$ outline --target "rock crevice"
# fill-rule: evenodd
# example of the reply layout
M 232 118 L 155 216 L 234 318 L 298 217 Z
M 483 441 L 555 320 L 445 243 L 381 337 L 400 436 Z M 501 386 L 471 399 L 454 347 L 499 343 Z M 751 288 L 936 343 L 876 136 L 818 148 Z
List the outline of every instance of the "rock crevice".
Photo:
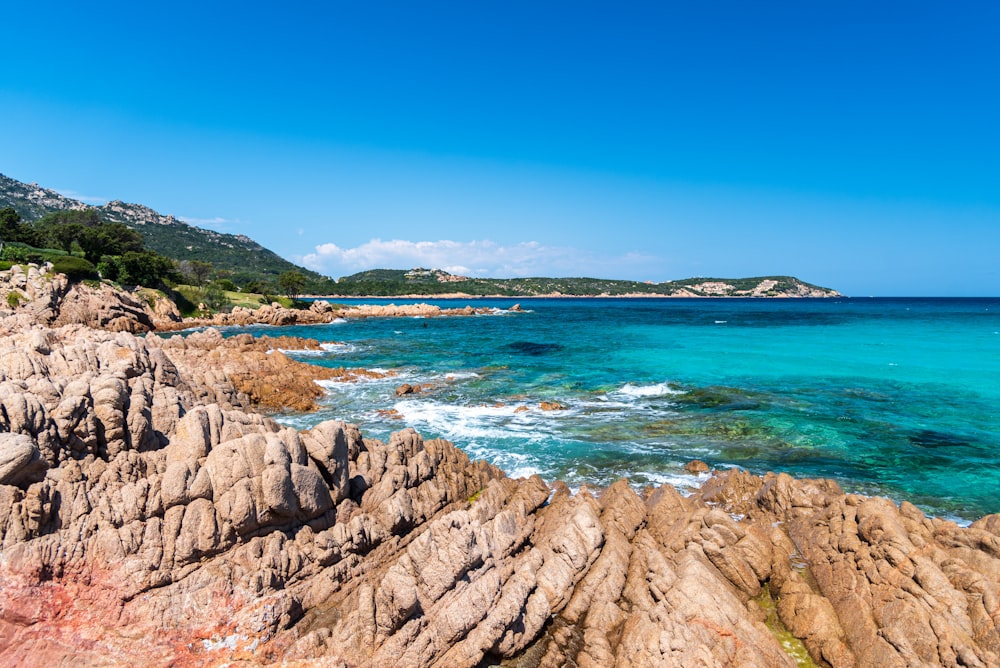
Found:
M 3 319 L 0 347 L 0 663 L 7 665 L 200 665 L 475 666 L 492 663 L 540 666 L 794 666 L 757 602 L 768 599 L 785 627 L 821 666 L 1000 666 L 1000 518 L 991 515 L 966 528 L 925 516 L 911 504 L 845 494 L 833 481 L 718 471 L 688 497 L 669 487 L 636 491 L 623 480 L 605 489 L 570 490 L 534 477 L 515 481 L 442 440 L 426 440 L 410 429 L 382 441 L 365 438 L 354 425 L 330 421 L 300 433 L 254 411 L 252 393 L 240 387 L 232 351 L 264 366 L 260 342 L 208 333 L 167 341 L 73 325 L 52 327 L 12 315 Z

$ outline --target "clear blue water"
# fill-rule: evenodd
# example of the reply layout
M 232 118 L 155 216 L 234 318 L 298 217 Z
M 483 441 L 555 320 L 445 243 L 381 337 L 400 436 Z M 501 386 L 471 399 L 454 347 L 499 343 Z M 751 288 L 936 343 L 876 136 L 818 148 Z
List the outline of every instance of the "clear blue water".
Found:
M 522 301 L 525 312 L 473 317 L 370 319 L 319 326 L 281 328 L 281 332 L 340 343 L 321 355 L 299 355 L 301 359 L 321 365 L 392 369 L 397 377 L 354 384 L 330 384 L 320 413 L 281 416 L 280 420 L 301 428 L 331 417 L 358 423 L 367 435 L 381 438 L 407 425 L 430 437 L 442 437 L 516 475 L 535 473 L 570 483 L 604 485 L 625 476 L 634 484 L 698 484 L 698 477 L 684 473 L 683 464 L 696 457 L 714 466 L 835 478 L 848 490 L 909 500 L 933 514 L 969 520 L 1000 509 L 1000 299 L 676 300 L 560 299 Z M 402 382 L 431 384 L 431 390 L 399 398 L 393 390 Z M 461 302 L 507 309 L 515 300 Z M 540 402 L 558 402 L 565 410 L 542 411 Z

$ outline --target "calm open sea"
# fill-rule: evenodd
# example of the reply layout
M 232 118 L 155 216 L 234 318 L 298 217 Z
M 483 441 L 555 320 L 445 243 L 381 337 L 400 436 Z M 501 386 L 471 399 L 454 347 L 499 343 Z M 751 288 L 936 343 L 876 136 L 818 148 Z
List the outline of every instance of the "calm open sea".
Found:
M 317 326 L 281 328 L 281 332 L 332 342 L 325 353 L 295 356 L 320 365 L 393 369 L 395 378 L 356 384 L 330 383 L 322 411 L 308 415 L 283 414 L 281 421 L 302 428 L 328 418 L 358 422 L 366 436 L 384 438 L 392 431 L 411 425 L 427 437 L 446 437 L 474 457 L 485 458 L 515 476 L 536 473 L 577 486 L 586 483 L 604 485 L 625 476 L 634 484 L 698 484 L 698 477 L 684 473 L 683 464 L 696 457 L 714 466 L 835 478 L 848 490 L 909 500 L 933 514 L 967 520 L 1000 511 L 1000 299 L 872 299 L 818 300 L 539 299 L 522 301 L 523 313 L 506 311 L 516 300 L 430 301 L 447 306 L 496 306 L 496 314 L 478 317 L 371 319 Z M 393 390 L 402 382 L 433 384 L 433 389 L 399 399 Z M 559 403 L 565 410 L 541 410 L 542 401 Z

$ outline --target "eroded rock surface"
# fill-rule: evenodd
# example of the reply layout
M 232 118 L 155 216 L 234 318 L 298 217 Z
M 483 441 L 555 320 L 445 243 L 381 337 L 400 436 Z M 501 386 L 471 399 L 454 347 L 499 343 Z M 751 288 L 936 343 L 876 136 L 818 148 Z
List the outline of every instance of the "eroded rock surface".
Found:
M 105 284 L 70 283 L 63 274 L 52 274 L 51 265 L 14 265 L 10 270 L 0 272 L 0 316 L 4 321 L 4 329 L 10 330 L 35 324 L 50 325 L 82 324 L 94 328 L 112 331 L 146 332 L 153 328 L 153 313 L 136 296 Z
M 481 666 L 794 666 L 786 644 L 799 643 L 818 666 L 1000 666 L 1000 516 L 985 517 L 968 528 L 925 516 L 912 505 L 844 494 L 834 482 L 718 471 L 688 498 L 669 487 L 636 491 L 623 480 L 604 490 L 571 490 L 533 478 L 513 481 L 483 462 L 473 462 L 451 444 L 402 430 L 384 442 L 364 438 L 355 426 L 331 421 L 299 433 L 251 410 L 249 392 L 239 388 L 240 357 L 258 377 L 281 373 L 264 362 L 279 343 L 221 339 L 217 332 L 161 341 L 72 325 L 53 329 L 6 319 L 0 346 L 0 665 L 154 665 Z M 787 631 L 778 638 L 760 603 L 771 602 Z
M 320 350 L 320 344 L 315 340 L 290 337 L 253 337 L 249 333 L 224 338 L 217 329 L 213 328 L 184 336 L 176 335 L 166 339 L 149 339 L 149 345 L 162 348 L 186 376 L 198 378 L 207 391 L 200 399 L 238 408 L 292 409 L 299 411 L 308 411 L 316 409 L 316 400 L 325 393 L 317 381 L 333 380 L 347 382 L 391 376 L 392 371 L 373 371 L 357 368 L 327 368 L 295 361 L 285 355 L 281 350 Z

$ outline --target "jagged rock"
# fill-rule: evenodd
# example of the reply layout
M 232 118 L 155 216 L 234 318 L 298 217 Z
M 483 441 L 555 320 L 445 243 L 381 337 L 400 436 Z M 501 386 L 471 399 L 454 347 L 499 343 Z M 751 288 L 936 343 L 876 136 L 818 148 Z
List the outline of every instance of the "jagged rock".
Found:
M 260 393 L 240 383 L 241 374 L 303 371 L 273 349 L 313 344 L 283 340 L 261 341 L 212 331 L 164 340 L 71 325 L 49 330 L 24 313 L 3 318 L 0 358 L 0 663 L 98 665 L 311 665 L 476 666 L 506 662 L 545 666 L 791 666 L 782 642 L 800 641 L 819 666 L 1000 665 L 1000 515 L 983 518 L 967 528 L 925 516 L 910 504 L 844 494 L 834 482 L 718 470 L 688 498 L 670 486 L 636 491 L 623 480 L 601 491 L 546 484 L 538 476 L 514 481 L 484 462 L 474 462 L 451 444 L 403 429 L 385 442 L 364 438 L 355 426 L 331 421 L 298 433 L 249 408 Z M 758 603 L 769 599 L 790 634 L 779 643 Z
M 81 324 L 94 328 L 111 331 L 146 332 L 153 328 L 153 316 L 146 306 L 133 295 L 106 284 L 93 285 L 69 282 L 65 275 L 51 273 L 52 266 L 48 264 L 42 267 L 29 263 L 26 273 L 20 264 L 0 273 L 0 304 L 4 304 L 6 309 L 13 309 L 14 314 L 25 316 L 27 323 L 57 326 L 69 324 Z
M 324 300 L 315 300 L 310 306 L 310 310 L 322 314 L 330 313 L 334 310 L 333 306 L 328 302 Z
M 317 401 L 325 391 L 315 381 L 336 379 L 347 382 L 368 378 L 391 376 L 392 372 L 342 368 L 326 368 L 295 361 L 283 354 L 280 350 L 320 350 L 320 343 L 314 340 L 289 337 L 254 337 L 248 334 L 224 338 L 218 329 L 212 328 L 185 336 L 174 336 L 168 339 L 156 339 L 148 342 L 168 353 L 172 361 L 189 373 L 200 372 L 209 391 L 202 398 L 207 402 L 233 407 L 288 408 L 301 411 L 315 410 Z
M 82 324 L 92 327 L 109 331 L 123 331 L 135 333 L 145 332 L 153 329 L 153 320 L 145 304 L 129 294 L 105 284 L 93 287 L 80 283 L 75 283 L 70 288 L 59 306 L 59 314 L 51 323 L 57 326 L 67 324 Z
M 136 291 L 139 298 L 144 301 L 150 313 L 155 328 L 159 329 L 159 323 L 176 323 L 182 321 L 182 317 L 175 302 L 159 291 L 150 289 L 142 289 Z

